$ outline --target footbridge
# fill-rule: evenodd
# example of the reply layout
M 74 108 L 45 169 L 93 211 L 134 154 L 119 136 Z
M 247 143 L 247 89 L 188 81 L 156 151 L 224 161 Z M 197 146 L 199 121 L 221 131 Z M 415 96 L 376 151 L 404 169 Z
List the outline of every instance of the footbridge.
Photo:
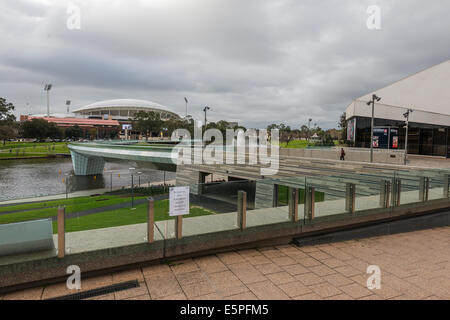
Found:
M 104 170 L 104 165 L 106 161 L 115 162 L 136 162 L 141 167 L 145 167 L 160 170 L 176 172 L 176 156 L 171 152 L 176 144 L 154 142 L 156 143 L 141 145 L 142 144 L 110 143 L 92 142 L 94 143 L 72 143 L 68 146 L 70 151 L 75 175 L 91 175 L 102 174 Z

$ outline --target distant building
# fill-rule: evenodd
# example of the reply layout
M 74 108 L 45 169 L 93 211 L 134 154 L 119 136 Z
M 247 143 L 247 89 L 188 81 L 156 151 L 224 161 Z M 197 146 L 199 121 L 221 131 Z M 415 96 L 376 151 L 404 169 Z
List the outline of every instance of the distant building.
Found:
M 138 111 L 150 112 L 151 111 L 159 113 L 162 119 L 166 120 L 174 118 L 180 119 L 179 115 L 171 111 L 166 107 L 150 101 L 134 99 L 116 99 L 97 102 L 74 110 L 72 114 L 51 114 L 49 118 L 45 115 L 21 115 L 20 120 L 23 121 L 34 118 L 41 118 L 55 123 L 63 129 L 77 125 L 85 131 L 85 135 L 93 129 L 97 131 L 97 138 L 110 138 L 113 131 L 118 138 L 135 139 L 139 138 L 139 132 L 133 131 L 133 119 Z
M 408 153 L 414 154 L 450 157 L 450 60 L 442 63 L 405 78 L 376 91 L 367 94 L 353 101 L 346 109 L 347 129 L 347 139 L 356 147 L 370 148 L 371 126 L 371 106 L 366 105 L 374 93 L 382 99 L 375 103 L 374 138 L 374 148 L 405 149 L 406 120 L 404 115 L 408 109 L 414 110 L 409 115 L 408 146 Z

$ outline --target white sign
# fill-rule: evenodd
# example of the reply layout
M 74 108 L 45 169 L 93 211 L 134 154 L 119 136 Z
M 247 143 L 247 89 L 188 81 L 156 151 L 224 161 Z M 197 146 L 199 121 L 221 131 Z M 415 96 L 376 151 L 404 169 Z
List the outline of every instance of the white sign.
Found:
M 184 186 L 180 187 L 171 187 L 169 193 L 169 215 L 172 216 L 185 215 L 189 214 L 189 186 Z

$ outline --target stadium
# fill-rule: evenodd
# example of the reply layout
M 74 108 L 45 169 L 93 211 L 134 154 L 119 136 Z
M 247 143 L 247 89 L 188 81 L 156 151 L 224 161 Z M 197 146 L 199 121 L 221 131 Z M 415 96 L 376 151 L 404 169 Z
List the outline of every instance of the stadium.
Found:
M 128 124 L 128 120 L 134 118 L 135 114 L 140 111 L 150 112 L 151 111 L 159 113 L 164 121 L 173 118 L 180 118 L 177 114 L 171 111 L 166 107 L 157 103 L 145 100 L 133 99 L 117 99 L 115 100 L 107 100 L 94 103 L 77 109 L 73 111 L 77 116 L 85 118 L 96 119 L 118 120 L 120 122 L 126 121 Z

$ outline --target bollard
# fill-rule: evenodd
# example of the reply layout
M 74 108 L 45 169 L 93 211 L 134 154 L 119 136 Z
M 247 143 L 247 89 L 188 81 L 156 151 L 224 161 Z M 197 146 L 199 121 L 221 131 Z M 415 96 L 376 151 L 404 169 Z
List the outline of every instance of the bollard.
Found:
M 288 202 L 289 206 L 289 217 L 292 222 L 297 222 L 298 220 L 298 189 L 296 188 L 289 187 L 289 198 Z
M 315 189 L 316 188 L 309 186 L 305 188 L 305 196 L 304 213 L 305 217 L 310 221 L 314 219 L 315 213 Z
M 381 181 L 380 200 L 380 207 L 384 208 L 388 208 L 390 205 L 390 196 L 391 182 L 388 180 L 383 180 Z
M 356 192 L 356 188 L 355 184 L 351 183 L 347 183 L 346 186 L 346 198 L 345 205 L 346 211 L 352 214 L 356 213 L 355 212 L 355 206 Z
M 65 254 L 65 207 L 58 207 L 57 217 L 57 221 L 58 241 L 58 258 L 64 258 Z
M 175 233 L 176 239 L 181 239 L 182 237 L 182 215 L 179 215 L 175 217 Z
M 148 243 L 153 243 L 154 241 L 154 201 L 152 197 L 149 197 L 148 200 L 148 218 L 147 235 Z
M 450 177 L 450 174 L 446 174 L 444 175 L 443 188 L 443 196 L 446 198 L 450 197 L 449 196 Z
M 238 228 L 242 229 L 243 231 L 246 227 L 246 222 L 247 194 L 245 191 L 238 191 L 238 205 L 237 222 Z
M 391 200 L 392 206 L 398 206 L 400 205 L 401 193 L 401 180 L 397 178 L 395 178 L 393 179 L 392 188 L 392 202 Z
M 419 186 L 419 199 L 421 202 L 425 202 L 428 201 L 429 191 L 429 177 L 420 177 Z

